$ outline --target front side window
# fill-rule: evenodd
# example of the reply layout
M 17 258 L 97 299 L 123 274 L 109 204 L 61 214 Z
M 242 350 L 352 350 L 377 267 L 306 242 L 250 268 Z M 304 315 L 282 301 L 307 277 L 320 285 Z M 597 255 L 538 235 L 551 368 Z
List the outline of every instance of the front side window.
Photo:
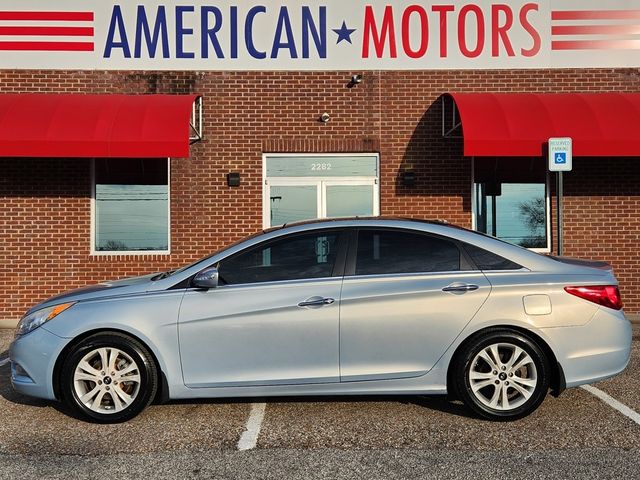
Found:
M 547 204 L 547 188 L 545 164 L 541 159 L 513 158 L 481 158 L 474 160 L 474 183 L 475 227 L 478 231 L 526 248 L 549 250 L 549 224 Z
M 223 284 L 241 284 L 332 277 L 338 246 L 338 233 L 334 232 L 311 233 L 289 237 L 264 244 L 221 261 L 218 267 L 220 279 Z
M 456 271 L 460 270 L 460 251 L 454 243 L 437 237 L 406 232 L 363 230 L 359 232 L 355 275 L 364 275 Z
M 165 252 L 169 250 L 169 204 L 168 159 L 95 159 L 95 177 L 94 242 L 93 249 L 97 252 L 135 252 L 156 251 Z

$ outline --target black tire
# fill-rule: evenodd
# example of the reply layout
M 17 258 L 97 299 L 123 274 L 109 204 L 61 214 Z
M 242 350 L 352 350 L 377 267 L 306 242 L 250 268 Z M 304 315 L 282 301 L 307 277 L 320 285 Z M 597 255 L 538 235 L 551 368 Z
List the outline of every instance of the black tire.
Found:
M 118 423 L 126 421 L 136 416 L 152 402 L 158 389 L 158 371 L 153 358 L 146 347 L 130 336 L 116 332 L 105 332 L 91 335 L 72 347 L 62 365 L 60 376 L 60 391 L 63 402 L 73 413 L 80 418 L 97 423 Z M 96 387 L 97 383 L 89 381 L 78 386 L 73 379 L 81 359 L 100 348 L 116 349 L 125 354 L 119 358 L 129 357 L 137 366 L 136 370 L 139 374 L 139 384 L 132 382 L 121 381 L 119 385 L 111 379 L 101 382 L 101 388 L 112 389 L 103 396 L 98 411 L 91 409 L 80 400 L 78 388 L 84 388 L 88 390 Z M 108 411 L 109 404 L 120 400 L 108 397 L 115 394 L 113 388 L 131 389 L 132 397 L 131 403 L 118 411 Z M 111 372 L 105 371 L 105 378 L 110 376 Z M 102 363 L 97 363 L 102 367 L 97 370 L 103 370 Z M 116 369 L 116 378 L 118 373 Z
M 506 329 L 492 329 L 472 338 L 463 345 L 454 360 L 450 379 L 456 395 L 474 412 L 484 418 L 496 421 L 508 421 L 520 419 L 530 414 L 537 409 L 547 395 L 551 379 L 550 363 L 543 350 L 534 340 L 522 333 Z M 515 378 L 519 378 L 523 371 L 528 375 L 535 377 L 535 386 L 523 387 L 522 383 L 517 383 L 517 387 L 526 389 L 528 398 L 515 388 L 513 375 L 508 368 L 503 372 L 504 363 L 494 370 L 486 360 L 477 358 L 484 350 L 500 343 L 499 355 L 508 365 L 509 351 L 514 356 L 517 350 L 510 347 L 519 347 L 533 360 L 515 372 Z M 487 403 L 499 389 L 504 389 L 507 395 L 506 408 L 499 404 L 494 409 Z M 492 381 L 486 387 L 480 388 L 476 394 L 473 390 L 470 377 L 472 370 L 477 375 L 485 375 L 490 378 L 474 380 L 476 388 L 482 382 Z M 532 382 L 533 378 L 525 378 L 527 382 Z M 497 372 L 496 378 L 491 377 Z M 517 366 L 517 360 L 512 366 Z M 523 354 L 518 358 L 525 358 Z

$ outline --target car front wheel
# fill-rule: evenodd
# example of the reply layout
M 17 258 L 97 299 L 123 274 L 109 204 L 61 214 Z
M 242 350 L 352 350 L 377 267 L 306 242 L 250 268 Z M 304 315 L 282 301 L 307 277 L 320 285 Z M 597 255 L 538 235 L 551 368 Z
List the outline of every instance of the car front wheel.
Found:
M 515 420 L 530 414 L 541 404 L 547 393 L 550 383 L 550 373 L 549 361 L 542 350 L 534 341 L 523 334 L 506 330 L 490 331 L 471 341 L 465 346 L 458 357 L 454 367 L 454 378 L 456 391 L 465 404 L 480 416 L 494 420 Z
M 95 334 L 83 340 L 72 348 L 64 361 L 61 372 L 61 392 L 65 405 L 79 416 L 98 423 L 114 423 L 126 421 L 136 416 L 152 401 L 157 391 L 158 377 L 154 361 L 147 349 L 136 340 L 126 335 L 115 332 Z

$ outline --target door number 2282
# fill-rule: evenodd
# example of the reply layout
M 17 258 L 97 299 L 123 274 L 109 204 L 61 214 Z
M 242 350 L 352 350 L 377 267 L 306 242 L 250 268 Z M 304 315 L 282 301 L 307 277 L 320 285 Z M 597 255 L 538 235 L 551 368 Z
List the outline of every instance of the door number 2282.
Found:
M 332 164 L 330 163 L 312 163 L 311 166 L 311 170 L 314 171 L 324 171 L 331 170 Z

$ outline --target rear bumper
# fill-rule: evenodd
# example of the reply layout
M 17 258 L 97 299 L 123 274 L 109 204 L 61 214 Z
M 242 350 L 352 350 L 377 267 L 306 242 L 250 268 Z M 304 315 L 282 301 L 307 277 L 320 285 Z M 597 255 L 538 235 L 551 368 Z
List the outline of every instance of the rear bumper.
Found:
M 600 308 L 589 322 L 583 326 L 540 329 L 549 340 L 564 373 L 567 388 L 599 381 L 617 375 L 625 369 L 629 362 L 631 351 L 632 329 L 631 324 L 626 318 L 623 312 L 604 308 Z

